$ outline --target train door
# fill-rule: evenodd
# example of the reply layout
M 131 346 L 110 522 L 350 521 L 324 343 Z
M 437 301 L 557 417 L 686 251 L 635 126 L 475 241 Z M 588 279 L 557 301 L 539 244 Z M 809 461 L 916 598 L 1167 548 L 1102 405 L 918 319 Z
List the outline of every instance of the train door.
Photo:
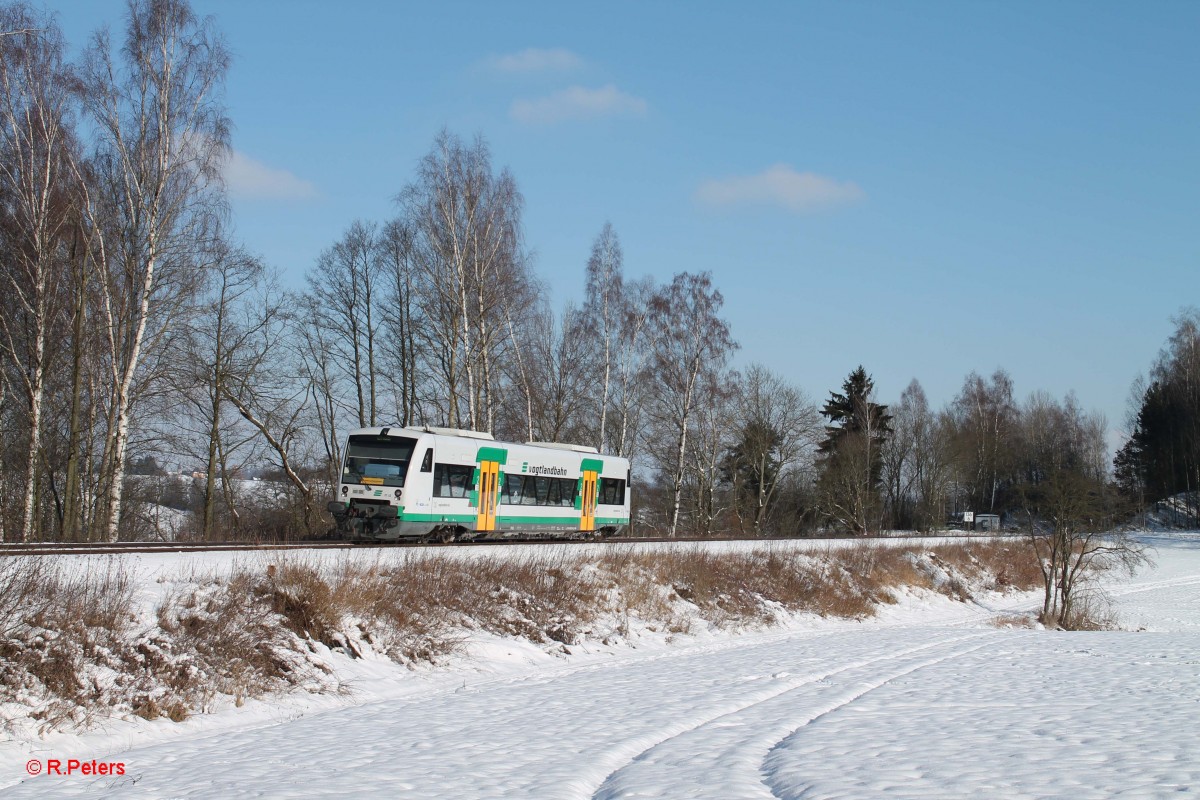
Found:
M 480 461 L 479 470 L 479 479 L 477 485 L 479 502 L 476 529 L 480 531 L 495 531 L 499 484 L 499 461 Z
M 598 475 L 597 471 L 584 469 L 583 473 L 581 495 L 581 517 L 580 530 L 592 532 L 595 528 L 595 513 Z

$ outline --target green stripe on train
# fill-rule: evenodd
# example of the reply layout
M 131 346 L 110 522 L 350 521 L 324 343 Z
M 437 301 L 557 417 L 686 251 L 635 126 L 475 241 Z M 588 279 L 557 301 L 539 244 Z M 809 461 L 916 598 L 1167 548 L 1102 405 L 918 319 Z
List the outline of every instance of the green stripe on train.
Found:
M 510 516 L 497 515 L 497 523 L 519 524 L 578 525 L 581 521 L 579 516 L 555 517 Z M 427 514 L 405 513 L 402 517 L 402 521 L 409 522 L 422 522 L 473 523 L 477 521 L 477 515 L 446 514 Z M 596 518 L 596 524 L 613 525 L 628 525 L 629 518 Z

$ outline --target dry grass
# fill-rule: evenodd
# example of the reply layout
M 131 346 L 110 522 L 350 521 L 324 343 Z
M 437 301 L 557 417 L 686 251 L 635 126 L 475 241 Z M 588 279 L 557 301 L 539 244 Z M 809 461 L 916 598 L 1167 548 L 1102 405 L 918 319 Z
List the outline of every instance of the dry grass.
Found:
M 236 566 L 227 576 L 193 576 L 180 590 L 169 593 L 157 607 L 157 627 L 138 641 L 137 648 L 148 677 L 148 691 L 135 701 L 135 712 L 150 719 L 160 713 L 178 721 L 192 709 L 206 710 L 218 696 L 232 696 L 239 705 L 246 699 L 300 684 L 323 690 L 319 664 L 303 657 L 303 649 L 281 622 L 279 611 L 273 605 L 274 596 L 264 575 L 256 569 Z
M 438 664 L 461 650 L 471 631 L 526 640 L 554 650 L 585 640 L 614 641 L 652 631 L 669 636 L 688 632 L 697 621 L 728 630 L 777 624 L 789 615 L 807 613 L 833 618 L 862 619 L 911 590 L 932 590 L 963 601 L 981 589 L 1028 589 L 1040 586 L 1041 576 L 1030 549 L 1022 542 L 993 540 L 919 548 L 865 542 L 812 553 L 781 545 L 730 553 L 695 547 L 642 552 L 619 546 L 585 557 L 561 549 L 496 559 L 407 554 L 394 558 L 345 557 L 331 562 L 284 556 L 262 563 L 236 564 L 225 572 L 181 574 L 149 618 L 137 618 L 130 579 L 118 560 L 79 576 L 68 574 L 48 558 L 0 558 L 0 700 L 25 704 L 44 728 L 85 727 L 98 715 L 126 715 L 181 720 L 226 698 L 236 703 L 284 690 L 328 691 L 339 688 L 330 671 L 328 650 L 356 658 L 372 650 L 405 665 Z M 1099 618 L 1097 610 L 1084 604 L 1080 611 Z
M 1071 604 L 1071 610 L 1067 616 L 1048 615 L 1041 620 L 1046 627 L 1072 631 L 1102 631 L 1120 629 L 1119 620 L 1108 596 L 1096 587 L 1078 587 Z
M 295 633 L 357 656 L 357 640 L 379 647 L 401 663 L 436 662 L 457 651 L 463 640 L 463 630 L 472 629 L 539 642 L 575 642 L 603 610 L 602 585 L 582 565 L 564 557 L 524 557 L 492 561 L 410 556 L 395 562 L 345 559 L 326 569 L 309 562 L 282 560 L 267 567 L 267 584 L 274 608 Z
M 1011 629 L 1015 628 L 1026 629 L 1032 629 L 1037 627 L 1039 623 L 1036 617 L 1028 614 L 1000 614 L 988 621 L 990 625 L 997 628 Z
M 32 706 L 30 716 L 46 729 L 87 724 L 122 693 L 123 683 L 128 683 L 130 653 L 126 643 L 134 621 L 132 580 L 119 561 L 107 560 L 82 572 L 64 570 L 60 564 L 40 557 L 0 557 L 0 699 Z M 89 665 L 116 676 L 112 681 L 97 681 L 97 670 Z

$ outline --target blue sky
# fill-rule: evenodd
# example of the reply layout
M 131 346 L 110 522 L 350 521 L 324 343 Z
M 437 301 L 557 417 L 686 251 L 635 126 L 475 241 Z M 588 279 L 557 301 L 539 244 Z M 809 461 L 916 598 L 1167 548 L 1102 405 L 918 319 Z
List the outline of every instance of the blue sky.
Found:
M 1021 399 L 1033 390 L 1076 391 L 1083 406 L 1106 412 L 1116 442 L 1131 380 L 1145 369 L 1172 330 L 1171 316 L 1200 295 L 1200 3 L 1011 2 L 845 3 L 345 3 L 193 0 L 198 13 L 215 15 L 235 55 L 227 90 L 236 154 L 230 175 L 236 224 L 245 243 L 297 285 L 314 261 L 355 219 L 383 220 L 440 128 L 489 140 L 496 165 L 510 167 L 524 195 L 527 242 L 558 306 L 580 297 L 590 243 L 608 220 L 622 239 L 627 275 L 667 280 L 681 270 L 711 270 L 741 348 L 738 364 L 762 361 L 821 401 L 861 362 L 873 375 L 882 401 L 893 401 L 915 376 L 937 406 L 953 398 L 968 371 L 1009 370 Z M 123 2 L 49 3 L 75 45 L 106 20 L 120 34 Z

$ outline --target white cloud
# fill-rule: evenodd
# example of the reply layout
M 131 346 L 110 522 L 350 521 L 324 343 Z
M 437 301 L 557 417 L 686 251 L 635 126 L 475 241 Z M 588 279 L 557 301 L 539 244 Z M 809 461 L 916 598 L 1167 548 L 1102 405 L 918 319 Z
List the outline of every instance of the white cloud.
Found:
M 316 197 L 318 193 L 314 185 L 286 170 L 273 168 L 253 159 L 240 151 L 234 149 L 222 172 L 231 195 L 246 198 L 287 199 L 308 199 Z
M 489 62 L 494 69 L 509 73 L 523 73 L 553 71 L 566 71 L 578 68 L 583 64 L 582 58 L 565 48 L 542 49 L 538 48 L 528 48 L 519 52 L 493 58 Z
M 700 185 L 695 194 L 697 200 L 706 205 L 716 207 L 763 205 L 779 206 L 795 213 L 803 214 L 852 203 L 864 199 L 865 193 L 853 182 L 842 182 L 809 172 L 799 173 L 787 164 L 776 164 L 761 173 L 747 176 L 735 176 L 719 180 L 709 180 Z
M 645 100 L 618 90 L 613 84 L 594 89 L 573 86 L 540 98 L 515 100 L 510 109 L 510 116 L 516 121 L 528 124 L 550 124 L 564 121 L 590 119 L 620 115 L 643 115 L 648 107 Z

